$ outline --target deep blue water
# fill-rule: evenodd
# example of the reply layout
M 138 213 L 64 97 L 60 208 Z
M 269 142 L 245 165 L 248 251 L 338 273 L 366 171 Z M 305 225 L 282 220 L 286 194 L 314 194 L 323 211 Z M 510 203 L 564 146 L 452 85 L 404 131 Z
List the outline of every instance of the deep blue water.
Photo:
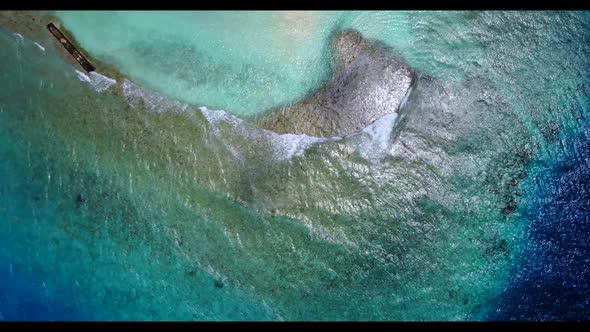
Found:
M 23 271 L 17 272 L 13 270 L 12 274 L 3 271 L 0 277 L 0 319 L 6 321 L 83 321 L 92 320 L 91 315 L 85 314 L 69 299 L 62 298 L 59 293 L 57 294 L 47 290 L 40 281 L 34 280 Z
M 517 320 L 522 321 L 575 321 L 588 320 L 590 316 L 590 231 L 590 128 L 585 125 L 576 137 L 566 140 L 554 157 L 541 163 L 542 172 L 530 175 L 535 177 L 532 192 L 527 193 L 531 198 L 521 221 L 527 223 L 527 241 L 518 265 L 514 272 L 509 286 L 490 311 L 489 319 L 503 321 Z

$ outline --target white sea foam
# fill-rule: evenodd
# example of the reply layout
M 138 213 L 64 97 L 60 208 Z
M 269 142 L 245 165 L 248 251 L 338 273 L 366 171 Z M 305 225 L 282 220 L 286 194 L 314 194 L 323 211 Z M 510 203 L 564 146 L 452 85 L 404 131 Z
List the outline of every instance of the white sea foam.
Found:
M 91 81 L 89 77 L 84 73 L 78 70 L 75 70 L 76 73 L 79 80 L 83 82 L 87 82 L 90 83 Z
M 17 40 L 21 42 L 21 43 L 24 42 L 24 36 L 23 38 L 22 34 L 18 33 L 17 34 L 16 32 L 12 34 L 17 38 Z
M 382 151 L 387 149 L 390 145 L 391 141 L 391 136 L 396 120 L 397 122 L 398 114 L 396 113 L 391 113 L 383 116 L 372 123 L 362 130 L 362 132 L 368 135 L 373 143 L 378 149 Z
M 324 143 L 340 140 L 340 137 L 325 138 L 294 134 L 278 134 L 266 131 L 273 139 L 273 153 L 275 158 L 280 161 L 282 160 L 286 160 L 303 155 L 305 151 L 313 146 Z
M 202 106 L 198 108 L 205 117 L 211 124 L 216 124 L 221 121 L 225 120 L 229 120 L 230 118 L 226 112 L 219 110 L 209 110 L 206 106 Z
M 121 85 L 123 94 L 128 102 L 133 108 L 135 103 L 142 101 L 146 108 L 150 111 L 160 113 L 173 110 L 183 110 L 183 105 L 187 105 L 176 101 L 171 100 L 163 96 L 161 96 L 155 93 L 148 92 L 137 85 L 126 79 L 125 79 Z M 185 106 L 184 110 L 186 110 Z
M 45 52 L 45 47 L 44 47 L 40 44 L 36 42 L 33 43 L 42 51 Z
M 100 93 L 106 90 L 117 83 L 117 81 L 94 71 L 90 73 L 90 83 L 95 90 L 96 91 Z
M 233 126 L 237 134 L 241 135 L 246 139 L 262 142 L 265 141 L 269 143 L 272 150 L 273 158 L 277 161 L 284 161 L 296 157 L 302 156 L 306 150 L 316 145 L 340 140 L 343 138 L 335 137 L 326 138 L 295 134 L 278 134 L 267 130 L 254 127 L 240 119 L 223 111 L 214 111 L 210 110 L 205 107 L 201 107 L 200 110 L 212 127 L 215 133 L 220 133 L 216 126 L 223 121 Z M 360 132 L 350 135 L 348 142 L 353 144 L 361 155 L 372 161 L 379 161 L 385 156 L 390 153 L 392 143 L 391 136 L 398 117 L 398 113 L 391 113 L 383 116 L 372 123 Z
M 198 108 L 210 124 L 214 125 L 214 129 L 219 122 L 224 121 L 229 123 L 236 127 L 243 123 L 243 121 L 235 116 L 229 114 L 222 110 L 210 110 L 206 107 L 203 106 Z
M 339 140 L 339 137 L 325 138 L 294 134 L 279 134 L 263 129 L 257 128 L 234 116 L 222 111 L 218 111 L 210 110 L 205 107 L 200 107 L 199 109 L 213 128 L 214 133 L 218 134 L 219 131 L 217 127 L 220 122 L 225 122 L 231 125 L 235 130 L 235 132 L 247 139 L 259 142 L 268 142 L 271 148 L 274 160 L 278 161 L 282 161 L 303 155 L 306 150 L 315 145 L 331 141 Z M 236 155 L 235 150 L 232 154 Z
M 398 112 L 402 110 L 405 107 L 411 93 L 413 89 L 413 86 L 409 86 L 411 87 L 409 88 L 401 102 L 399 107 L 398 108 Z
M 78 70 L 75 71 L 79 80 L 86 83 L 89 83 L 92 88 L 96 91 L 100 93 L 106 90 L 117 83 L 117 81 L 94 71 L 89 73 L 89 75 Z
M 299 134 L 278 134 L 274 132 L 259 128 L 241 119 L 222 110 L 211 110 L 204 106 L 199 108 L 201 113 L 209 123 L 213 134 L 217 135 L 224 143 L 229 152 L 237 159 L 242 160 L 243 155 L 248 153 L 239 149 L 232 141 L 221 134 L 219 124 L 225 123 L 231 126 L 234 134 L 248 141 L 257 142 L 260 149 L 268 149 L 275 161 L 283 161 L 304 155 L 305 151 L 316 145 L 342 140 L 342 137 L 317 137 Z M 361 131 L 349 136 L 351 140 L 347 139 L 346 143 L 352 143 L 362 155 L 371 160 L 380 160 L 391 151 L 391 136 L 397 117 L 397 113 L 391 113 L 383 116 L 372 123 Z M 141 100 L 148 110 L 155 112 L 165 112 L 170 110 L 185 111 L 189 108 L 187 104 L 180 103 L 154 93 L 147 92 L 137 85 L 128 80 L 124 80 L 122 85 L 123 94 L 131 106 Z
M 391 113 L 383 116 L 369 125 L 360 132 L 349 136 L 350 142 L 354 144 L 359 153 L 369 160 L 374 162 L 379 161 L 391 153 L 392 143 L 391 135 L 398 118 L 398 113 Z

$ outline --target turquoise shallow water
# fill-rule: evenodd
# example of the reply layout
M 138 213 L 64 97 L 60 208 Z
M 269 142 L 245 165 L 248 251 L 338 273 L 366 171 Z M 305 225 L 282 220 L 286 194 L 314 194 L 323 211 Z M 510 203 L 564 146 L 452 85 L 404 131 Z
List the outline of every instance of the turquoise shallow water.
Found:
M 477 61 L 481 46 L 471 32 L 459 29 L 470 21 L 468 16 L 458 13 L 402 12 L 333 12 L 329 11 L 197 12 L 153 11 L 93 12 L 59 11 L 54 14 L 73 34 L 84 48 L 97 58 L 117 66 L 128 76 L 149 87 L 183 101 L 245 116 L 258 114 L 280 105 L 294 102 L 318 87 L 330 75 L 329 38 L 334 31 L 350 28 L 357 30 L 367 37 L 381 40 L 398 50 L 411 66 L 430 74 L 440 75 L 460 75 L 460 63 Z
M 556 246 L 536 244 L 536 225 L 555 225 L 569 218 L 539 218 L 540 206 L 551 200 L 537 180 L 563 158 L 575 166 L 587 163 L 587 154 L 576 152 L 588 115 L 590 16 L 586 13 L 520 12 L 460 13 L 449 12 L 259 13 L 121 13 L 63 12 L 56 15 L 90 55 L 114 66 L 138 85 L 127 82 L 100 92 L 76 73 L 53 45 L 44 45 L 45 50 L 3 28 L 0 33 L 0 235 L 0 314 L 2 319 L 197 320 L 411 320 L 528 319 L 582 319 L 566 307 L 543 316 L 542 300 L 529 296 L 528 315 L 517 300 L 532 292 L 527 282 L 539 277 L 526 271 L 544 271 L 560 252 Z M 261 131 L 227 113 L 246 118 L 300 98 L 330 76 L 329 37 L 332 30 L 351 28 L 390 45 L 421 76 L 391 135 L 391 121 L 373 137 L 359 135 L 302 150 L 302 142 Z M 565 263 L 571 295 L 587 292 L 583 269 L 574 268 L 585 261 L 586 242 L 578 241 L 578 258 Z M 564 294 L 556 277 L 551 294 Z M 200 110 L 197 106 L 226 110 L 226 114 Z M 588 309 L 583 299 L 576 304 L 577 313 Z M 587 234 L 582 213 L 580 233 Z M 158 93 L 180 102 L 155 97 Z M 502 306 L 515 309 L 496 312 Z
M 293 102 L 318 86 L 329 73 L 329 55 L 327 51 L 327 36 L 340 17 L 331 13 L 265 12 L 184 12 L 166 11 L 86 12 L 64 11 L 55 13 L 65 26 L 72 30 L 82 46 L 99 59 L 114 64 L 130 77 L 145 85 L 183 101 L 211 107 L 231 110 L 235 114 L 248 115 L 263 111 L 283 103 Z

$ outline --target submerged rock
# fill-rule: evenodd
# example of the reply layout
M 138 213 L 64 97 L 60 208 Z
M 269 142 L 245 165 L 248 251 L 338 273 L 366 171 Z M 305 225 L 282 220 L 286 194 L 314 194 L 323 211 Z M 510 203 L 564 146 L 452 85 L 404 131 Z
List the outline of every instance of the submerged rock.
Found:
M 325 137 L 344 136 L 357 132 L 384 115 L 397 112 L 410 91 L 414 77 L 413 73 L 408 67 L 395 57 L 391 49 L 378 42 L 364 39 L 359 32 L 348 30 L 336 34 L 332 40 L 334 75 L 331 81 L 301 102 L 273 112 L 257 121 L 258 126 L 279 133 L 291 133 Z

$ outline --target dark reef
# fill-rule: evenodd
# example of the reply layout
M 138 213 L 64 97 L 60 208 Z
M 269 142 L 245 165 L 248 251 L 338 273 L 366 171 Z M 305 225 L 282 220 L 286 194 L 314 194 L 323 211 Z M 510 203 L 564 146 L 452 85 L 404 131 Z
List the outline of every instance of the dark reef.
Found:
M 272 112 L 257 121 L 258 126 L 278 133 L 293 133 L 324 137 L 345 136 L 360 130 L 384 115 L 397 112 L 405 97 L 409 93 L 415 76 L 413 72 L 395 56 L 393 50 L 379 42 L 364 39 L 359 32 L 347 30 L 335 34 L 332 43 L 334 74 L 330 81 L 303 101 Z

